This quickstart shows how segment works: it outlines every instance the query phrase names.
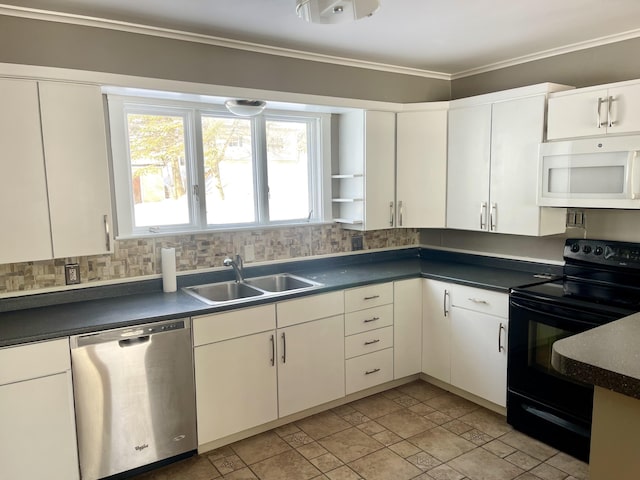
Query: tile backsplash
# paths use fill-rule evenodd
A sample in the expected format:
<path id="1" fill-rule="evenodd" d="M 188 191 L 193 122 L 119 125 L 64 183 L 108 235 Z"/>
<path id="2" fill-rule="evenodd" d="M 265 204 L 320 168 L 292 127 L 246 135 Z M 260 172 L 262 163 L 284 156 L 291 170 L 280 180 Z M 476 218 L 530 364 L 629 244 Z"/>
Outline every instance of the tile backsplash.
<path id="1" fill-rule="evenodd" d="M 81 284 L 149 276 L 161 273 L 160 252 L 161 247 L 176 247 L 176 268 L 179 273 L 214 267 L 220 267 L 224 258 L 228 255 L 239 253 L 244 256 L 245 245 L 254 245 L 254 263 L 351 252 L 351 237 L 362 234 L 364 250 L 419 245 L 421 233 L 416 229 L 393 229 L 362 232 L 346 230 L 335 224 L 327 224 L 256 230 L 168 236 L 115 241 L 114 254 L 77 257 L 0 265 L 0 294 L 65 287 L 64 264 L 79 263 Z"/>

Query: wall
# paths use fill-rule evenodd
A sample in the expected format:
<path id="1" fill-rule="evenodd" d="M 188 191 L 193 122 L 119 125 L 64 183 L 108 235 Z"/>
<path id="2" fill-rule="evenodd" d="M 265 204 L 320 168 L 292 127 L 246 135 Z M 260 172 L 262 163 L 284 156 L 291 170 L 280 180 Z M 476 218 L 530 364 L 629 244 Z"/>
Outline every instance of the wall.
<path id="1" fill-rule="evenodd" d="M 363 235 L 364 250 L 419 245 L 419 231 L 414 229 L 392 229 L 361 233 L 342 229 L 337 225 L 317 225 L 283 228 L 148 238 L 115 241 L 114 254 L 0 265 L 0 295 L 26 291 L 31 293 L 41 289 L 54 289 L 65 286 L 64 263 L 80 263 L 82 284 L 87 284 L 135 278 L 161 273 L 160 252 L 161 247 L 176 247 L 177 272 L 185 272 L 214 267 L 221 267 L 226 256 L 244 252 L 243 245 L 254 245 L 255 262 L 261 262 L 292 259 L 302 259 L 314 256 L 351 252 L 351 238 L 355 235 Z"/>
<path id="2" fill-rule="evenodd" d="M 584 209 L 586 217 L 585 228 L 569 228 L 564 235 L 555 235 L 544 237 L 533 237 L 453 230 L 425 229 L 421 231 L 420 240 L 423 245 L 448 248 L 504 256 L 522 258 L 537 261 L 562 261 L 563 248 L 566 238 L 586 238 L 640 243 L 640 212 L 629 210 Z"/>
<path id="3" fill-rule="evenodd" d="M 206 44 L 91 27 L 0 15 L 0 62 L 66 68 L 199 83 L 358 99 L 394 102 L 415 102 L 448 100 L 450 95 L 450 81 L 296 59 L 214 46 Z"/>
<path id="4" fill-rule="evenodd" d="M 636 79 L 640 78 L 640 62 L 636 59 L 640 49 L 640 38 L 623 41 L 550 57 L 488 72 L 453 80 L 451 86 L 453 98 L 460 98 L 544 82 L 553 82 L 579 87 Z"/>

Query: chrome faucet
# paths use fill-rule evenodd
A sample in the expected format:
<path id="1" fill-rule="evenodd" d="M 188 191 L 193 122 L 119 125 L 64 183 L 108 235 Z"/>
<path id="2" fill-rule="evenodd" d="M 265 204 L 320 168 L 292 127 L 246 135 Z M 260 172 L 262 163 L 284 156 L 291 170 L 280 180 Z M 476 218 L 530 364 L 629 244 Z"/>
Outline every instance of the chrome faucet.
<path id="1" fill-rule="evenodd" d="M 236 283 L 240 283 L 244 282 L 243 273 L 243 261 L 241 255 L 237 254 L 234 261 L 232 258 L 228 257 L 224 259 L 223 264 L 225 266 L 230 266 L 233 268 L 236 278 Z"/>

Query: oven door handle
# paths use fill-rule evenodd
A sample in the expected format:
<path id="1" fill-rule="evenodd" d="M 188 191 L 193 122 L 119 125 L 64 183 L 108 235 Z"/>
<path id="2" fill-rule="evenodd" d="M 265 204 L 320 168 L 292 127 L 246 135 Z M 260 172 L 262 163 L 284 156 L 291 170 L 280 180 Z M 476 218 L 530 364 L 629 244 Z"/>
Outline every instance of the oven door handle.
<path id="1" fill-rule="evenodd" d="M 538 315 L 542 315 L 556 319 L 569 322 L 574 325 L 587 326 L 591 328 L 594 327 L 600 326 L 600 323 L 597 323 L 580 320 L 573 317 L 562 315 L 561 314 L 538 310 L 522 304 L 514 300 L 511 300 L 511 304 L 512 306 L 526 311 Z M 565 310 L 560 306 L 556 307 L 561 310 Z M 513 316 L 509 317 L 513 320 Z"/>

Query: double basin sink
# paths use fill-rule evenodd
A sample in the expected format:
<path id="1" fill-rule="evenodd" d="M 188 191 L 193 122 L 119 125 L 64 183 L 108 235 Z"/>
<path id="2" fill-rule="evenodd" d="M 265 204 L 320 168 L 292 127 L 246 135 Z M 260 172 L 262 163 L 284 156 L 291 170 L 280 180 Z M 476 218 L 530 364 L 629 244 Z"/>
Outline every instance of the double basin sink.
<path id="1" fill-rule="evenodd" d="M 301 277 L 285 273 L 245 279 L 243 282 L 229 281 L 186 287 L 182 290 L 207 304 L 214 305 L 231 303 L 262 296 L 273 296 L 289 292 L 305 291 L 322 286 L 320 283 Z"/>

